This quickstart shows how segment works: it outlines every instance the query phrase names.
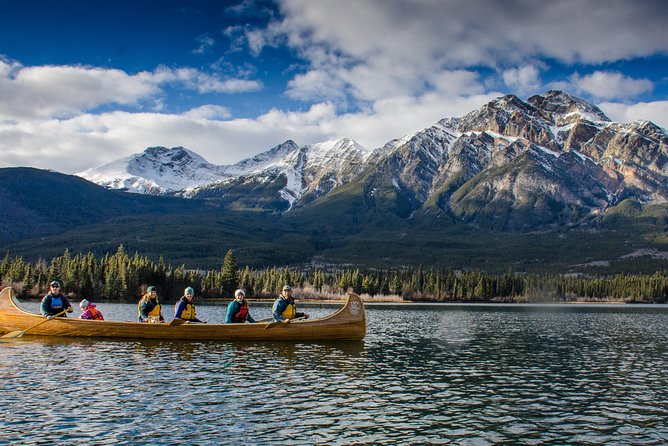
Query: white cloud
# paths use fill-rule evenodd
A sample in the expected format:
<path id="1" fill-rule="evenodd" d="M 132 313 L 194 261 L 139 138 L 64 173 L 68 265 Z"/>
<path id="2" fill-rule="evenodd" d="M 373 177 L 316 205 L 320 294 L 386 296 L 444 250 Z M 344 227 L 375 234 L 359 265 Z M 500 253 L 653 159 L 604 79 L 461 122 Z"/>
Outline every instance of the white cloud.
<path id="1" fill-rule="evenodd" d="M 9 63 L 0 59 L 0 119 L 45 118 L 54 116 L 69 115 L 104 104 L 136 104 L 141 100 L 158 94 L 159 90 L 156 84 L 141 76 L 131 76 L 120 70 L 73 66 L 54 66 L 24 67 L 17 63 Z"/>
<path id="2" fill-rule="evenodd" d="M 254 119 L 235 119 L 223 120 L 211 119 L 217 114 L 223 116 L 227 110 L 223 107 L 209 106 L 197 108 L 182 115 L 116 112 L 99 114 L 86 114 L 68 119 L 35 120 L 18 123 L 0 123 L 0 166 L 31 166 L 73 173 L 139 152 L 150 146 L 183 146 L 198 153 L 214 164 L 228 164 L 253 156 L 288 139 L 293 139 L 299 144 L 308 144 L 341 137 L 351 137 L 370 150 L 381 146 L 391 139 L 412 133 L 432 124 L 444 117 L 460 116 L 500 95 L 496 93 L 466 97 L 449 97 L 434 92 L 421 97 L 397 96 L 378 101 L 368 111 L 339 115 L 335 106 L 328 102 L 314 104 L 308 110 L 301 112 L 274 109 Z"/>
<path id="3" fill-rule="evenodd" d="M 568 78 L 571 89 L 579 93 L 584 92 L 601 99 L 611 99 L 615 98 L 624 99 L 634 97 L 652 90 L 654 86 L 650 80 L 646 79 L 636 79 L 626 76 L 619 72 L 611 72 L 597 71 L 585 76 L 580 76 L 577 72 Z"/>
<path id="4" fill-rule="evenodd" d="M 656 101 L 652 102 L 643 102 L 635 104 L 627 104 L 608 102 L 598 104 L 599 108 L 614 121 L 623 122 L 630 122 L 638 120 L 648 120 L 653 122 L 664 129 L 668 129 L 668 101 Z"/>
<path id="5" fill-rule="evenodd" d="M 231 113 L 229 109 L 223 106 L 213 105 L 205 105 L 191 109 L 183 114 L 183 116 L 196 119 L 207 119 L 211 120 L 220 119 L 225 119 L 231 117 Z"/>
<path id="6" fill-rule="evenodd" d="M 648 55 L 668 50 L 668 36 L 664 24 L 668 11 L 667 3 L 648 0 L 640 0 L 630 3 L 624 0 L 610 0 L 603 3 L 596 0 L 566 0 L 551 3 L 522 1 L 492 2 L 481 0 L 426 0 L 408 3 L 402 0 L 345 0 L 313 2 L 309 0 L 281 0 L 280 6 L 284 16 L 281 28 L 296 47 L 326 46 L 362 60 L 379 54 L 396 56 L 396 63 L 422 61 L 426 56 L 461 65 L 494 65 L 507 60 L 524 60 L 528 57 L 545 56 L 568 62 L 596 63 Z"/>
<path id="7" fill-rule="evenodd" d="M 18 63 L 0 59 L 0 120 L 11 121 L 23 119 L 38 119 L 73 116 L 81 112 L 91 110 L 104 105 L 119 105 L 136 106 L 146 103 L 157 106 L 163 85 L 173 84 L 202 93 L 233 93 L 258 90 L 262 88 L 262 84 L 256 81 L 241 79 L 221 79 L 192 68 L 173 69 L 161 67 L 151 72 L 142 72 L 132 75 L 121 70 L 82 66 L 43 66 L 25 67 Z"/>
<path id="8" fill-rule="evenodd" d="M 516 93 L 524 95 L 528 93 L 535 92 L 541 87 L 540 74 L 539 70 L 533 65 L 526 65 L 522 67 L 510 69 L 503 72 L 502 76 L 504 83 Z"/>
<path id="9" fill-rule="evenodd" d="M 343 81 L 324 71 L 316 70 L 312 70 L 302 74 L 297 75 L 288 83 L 286 91 L 287 96 L 294 99 L 313 100 L 324 100 L 328 99 L 332 100 L 345 98 L 345 87 Z"/>
<path id="10" fill-rule="evenodd" d="M 540 87 L 539 71 L 542 60 L 556 60 L 566 64 L 576 63 L 597 64 L 668 52 L 668 29 L 664 23 L 668 13 L 668 2 L 612 0 L 602 3 L 596 0 L 565 0 L 558 2 L 530 2 L 519 0 L 507 2 L 492 2 L 480 0 L 426 0 L 418 2 L 406 2 L 402 0 L 339 0 L 335 1 L 281 0 L 279 6 L 283 17 L 265 28 L 247 31 L 247 43 L 256 55 L 267 45 L 275 45 L 282 35 L 288 45 L 310 64 L 309 72 L 297 74 L 287 89 L 290 97 L 306 100 L 321 100 L 323 96 L 310 80 L 326 76 L 326 86 L 344 85 L 340 90 L 360 101 L 375 101 L 393 95 L 422 95 L 433 89 L 432 78 L 443 72 L 487 67 L 502 74 L 504 83 L 520 93 L 537 91 Z"/>

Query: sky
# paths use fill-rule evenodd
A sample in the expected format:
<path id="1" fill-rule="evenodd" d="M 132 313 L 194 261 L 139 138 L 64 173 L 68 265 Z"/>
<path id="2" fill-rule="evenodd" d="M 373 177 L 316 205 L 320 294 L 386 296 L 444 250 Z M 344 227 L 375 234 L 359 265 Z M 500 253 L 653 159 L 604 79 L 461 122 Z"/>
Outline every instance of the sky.
<path id="1" fill-rule="evenodd" d="M 650 120 L 668 129 L 668 1 L 658 0 L 563 0 L 548 2 L 537 0 L 243 0 L 235 1 L 183 0 L 20 0 L 0 0 L 0 167 L 29 166 L 71 174 L 143 151 L 148 146 L 186 147 L 214 164 L 232 164 L 291 139 L 300 145 L 347 137 L 370 149 L 430 126 L 442 118 L 461 116 L 504 94 L 514 94 L 523 99 L 557 88 L 593 102 L 615 121 Z"/>

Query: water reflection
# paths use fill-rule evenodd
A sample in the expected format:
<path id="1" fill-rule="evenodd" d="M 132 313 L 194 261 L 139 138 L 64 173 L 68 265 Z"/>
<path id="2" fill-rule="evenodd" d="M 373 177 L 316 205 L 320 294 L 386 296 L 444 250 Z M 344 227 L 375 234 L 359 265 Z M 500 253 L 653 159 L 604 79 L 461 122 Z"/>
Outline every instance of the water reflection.
<path id="1" fill-rule="evenodd" d="M 3 383 L 0 441 L 26 444 L 79 442 L 101 444 L 172 444 L 185 441 L 198 444 L 515 444 L 667 444 L 668 378 L 663 372 L 668 364 L 668 314 L 662 308 L 651 311 L 606 310 L 582 308 L 546 312 L 509 307 L 372 307 L 368 308 L 368 335 L 363 342 L 318 343 L 137 341 L 28 337 L 0 346 L 0 379 Z"/>

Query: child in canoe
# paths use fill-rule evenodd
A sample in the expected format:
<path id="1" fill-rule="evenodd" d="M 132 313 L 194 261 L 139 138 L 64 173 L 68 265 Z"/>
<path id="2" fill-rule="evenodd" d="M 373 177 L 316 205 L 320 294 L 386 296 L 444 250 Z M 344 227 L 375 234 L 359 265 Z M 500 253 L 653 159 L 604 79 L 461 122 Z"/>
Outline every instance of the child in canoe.
<path id="1" fill-rule="evenodd" d="M 81 319 L 104 320 L 102 313 L 96 309 L 96 304 L 92 303 L 85 299 L 83 299 L 79 304 L 82 314 L 78 317 Z"/>

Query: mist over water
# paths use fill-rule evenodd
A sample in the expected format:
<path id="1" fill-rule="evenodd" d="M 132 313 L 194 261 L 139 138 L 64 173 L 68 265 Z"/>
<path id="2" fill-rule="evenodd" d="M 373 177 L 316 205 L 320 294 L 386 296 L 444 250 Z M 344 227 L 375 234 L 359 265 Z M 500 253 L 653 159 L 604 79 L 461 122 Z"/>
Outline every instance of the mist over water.
<path id="1" fill-rule="evenodd" d="M 363 342 L 317 343 L 136 341 L 26 337 L 0 344 L 0 380 L 3 384 L 0 406 L 0 443 L 41 444 L 173 444 L 181 441 L 196 444 L 502 444 L 665 444 L 668 440 L 668 376 L 664 372 L 668 366 L 668 307 L 650 306 L 368 305 L 368 335 Z M 133 305 L 99 304 L 107 319 L 133 320 L 135 309 Z M 223 320 L 225 307 L 198 306 L 198 315 L 212 322 Z M 331 313 L 334 308 L 316 307 L 307 309 L 314 317 Z M 267 317 L 270 309 L 259 306 L 251 308 L 257 318 Z"/>

